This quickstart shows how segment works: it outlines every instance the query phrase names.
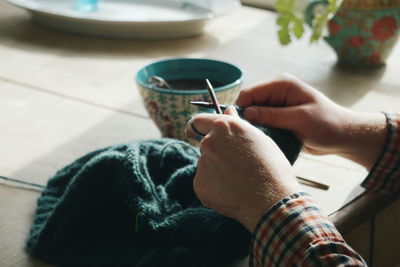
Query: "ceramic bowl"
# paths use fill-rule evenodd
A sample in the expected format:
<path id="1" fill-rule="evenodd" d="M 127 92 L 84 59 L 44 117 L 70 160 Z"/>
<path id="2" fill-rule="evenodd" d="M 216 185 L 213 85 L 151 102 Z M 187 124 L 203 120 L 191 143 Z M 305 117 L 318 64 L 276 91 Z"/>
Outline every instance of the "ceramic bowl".
<path id="1" fill-rule="evenodd" d="M 199 108 L 188 103 L 191 101 L 211 101 L 206 86 L 205 79 L 209 79 L 213 83 L 215 92 L 219 102 L 225 104 L 233 104 L 239 93 L 242 82 L 243 75 L 241 70 L 235 65 L 225 62 L 211 59 L 193 58 L 173 58 L 152 63 L 139 70 L 136 75 L 136 80 L 144 105 L 148 112 L 151 118 L 160 130 L 162 136 L 187 141 L 184 130 L 186 124 L 193 114 L 199 112 Z M 162 77 L 165 81 L 194 80 L 204 81 L 204 86 L 196 90 L 180 89 L 169 89 L 158 87 L 151 82 L 149 82 L 149 78 L 154 75 Z"/>

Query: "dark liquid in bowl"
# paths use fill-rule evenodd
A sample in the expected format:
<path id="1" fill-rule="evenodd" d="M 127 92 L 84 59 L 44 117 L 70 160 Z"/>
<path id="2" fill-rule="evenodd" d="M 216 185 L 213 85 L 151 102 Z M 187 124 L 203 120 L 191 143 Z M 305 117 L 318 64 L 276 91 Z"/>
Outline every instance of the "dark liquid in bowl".
<path id="1" fill-rule="evenodd" d="M 178 90 L 197 90 L 206 89 L 206 82 L 205 80 L 195 79 L 177 79 L 175 80 L 167 80 L 167 81 L 171 86 L 173 89 Z M 223 83 L 209 80 L 214 88 L 216 88 L 224 85 Z"/>

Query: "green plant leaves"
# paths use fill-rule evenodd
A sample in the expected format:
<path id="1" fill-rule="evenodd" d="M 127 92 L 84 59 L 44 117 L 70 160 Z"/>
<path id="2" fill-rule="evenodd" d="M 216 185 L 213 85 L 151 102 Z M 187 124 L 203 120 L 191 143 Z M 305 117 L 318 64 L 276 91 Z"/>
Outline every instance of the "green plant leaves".
<path id="1" fill-rule="evenodd" d="M 277 22 L 280 28 L 278 31 L 279 42 L 283 45 L 288 45 L 291 41 L 291 35 L 293 35 L 297 38 L 299 38 L 304 34 L 303 20 L 301 16 L 295 12 L 295 8 L 296 0 L 276 0 L 276 9 L 278 13 Z"/>
<path id="2" fill-rule="evenodd" d="M 283 14 L 277 17 L 277 23 L 280 27 L 278 34 L 279 40 L 281 44 L 285 45 L 291 42 L 291 39 L 289 31 L 289 25 L 291 21 L 291 17 L 286 14 Z"/>
<path id="3" fill-rule="evenodd" d="M 295 11 L 296 0 L 277 0 L 275 7 L 277 11 L 278 15 L 277 20 L 277 25 L 279 26 L 278 35 L 279 40 L 282 45 L 288 45 L 292 40 L 292 36 L 299 39 L 303 36 L 304 32 L 304 20 L 303 15 Z M 337 2 L 341 0 L 327 0 L 326 7 L 323 11 L 318 14 L 317 13 L 313 19 L 312 25 L 312 33 L 310 39 L 311 43 L 315 42 L 320 39 L 325 26 L 327 22 L 331 17 L 337 11 L 339 4 Z"/>
<path id="4" fill-rule="evenodd" d="M 317 41 L 321 38 L 323 30 L 328 20 L 337 12 L 339 5 L 337 0 L 327 0 L 327 2 L 323 11 L 318 14 L 316 14 L 313 20 L 312 25 L 313 25 L 312 30 L 312 34 L 310 38 L 310 42 L 312 43 Z"/>
<path id="5" fill-rule="evenodd" d="M 295 37 L 299 39 L 300 38 L 301 38 L 304 32 L 303 21 L 299 19 L 297 19 L 297 18 L 293 20 L 293 25 L 292 32 L 294 33 Z"/>
<path id="6" fill-rule="evenodd" d="M 278 31 L 278 34 L 279 40 L 282 45 L 286 45 L 290 43 L 291 42 L 291 38 L 289 33 L 286 29 L 282 29 Z"/>
<path id="7" fill-rule="evenodd" d="M 293 11 L 295 6 L 296 0 L 277 0 L 276 5 L 276 10 L 279 12 L 283 12 L 288 11 L 286 12 L 291 12 Z"/>

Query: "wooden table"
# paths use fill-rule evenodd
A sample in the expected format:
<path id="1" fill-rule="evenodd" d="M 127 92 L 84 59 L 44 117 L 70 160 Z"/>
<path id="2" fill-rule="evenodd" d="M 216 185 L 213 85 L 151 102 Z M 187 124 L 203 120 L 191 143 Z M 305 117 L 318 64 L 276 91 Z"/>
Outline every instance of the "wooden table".
<path id="1" fill-rule="evenodd" d="M 0 148 L 0 175 L 42 184 L 58 169 L 91 150 L 126 141 L 160 137 L 159 132 L 148 116 L 141 102 L 134 80 L 134 74 L 142 66 L 156 60 L 171 57 L 205 57 L 228 61 L 241 67 L 245 74 L 245 86 L 270 78 L 282 72 L 289 72 L 305 80 L 342 105 L 365 111 L 395 110 L 400 108 L 400 46 L 398 45 L 389 59 L 386 67 L 373 70 L 346 70 L 335 67 L 335 56 L 332 50 L 323 42 L 311 46 L 306 39 L 283 48 L 277 42 L 274 13 L 259 9 L 243 7 L 233 13 L 214 20 L 208 24 L 204 35 L 180 40 L 148 41 L 117 40 L 85 37 L 49 30 L 31 23 L 27 13 L 0 0 Z M 298 175 L 305 176 L 330 185 L 330 189 L 326 191 L 308 187 L 303 188 L 314 195 L 339 228 L 366 259 L 380 264 L 386 256 L 375 249 L 382 235 L 393 236 L 377 226 L 383 224 L 386 230 L 394 220 L 399 225 L 399 202 L 393 202 L 393 198 L 380 196 L 370 193 L 364 195 L 343 208 L 346 203 L 362 192 L 358 185 L 366 175 L 366 170 L 355 164 L 335 156 L 314 157 L 302 154 L 295 167 Z M 0 181 L 0 266 L 46 266 L 44 264 L 28 257 L 23 248 L 39 192 L 22 188 L 12 183 Z M 398 229 L 394 234 L 396 243 L 393 249 L 399 251 L 400 233 Z M 381 209 L 391 203 L 389 212 L 398 216 L 390 216 Z"/>

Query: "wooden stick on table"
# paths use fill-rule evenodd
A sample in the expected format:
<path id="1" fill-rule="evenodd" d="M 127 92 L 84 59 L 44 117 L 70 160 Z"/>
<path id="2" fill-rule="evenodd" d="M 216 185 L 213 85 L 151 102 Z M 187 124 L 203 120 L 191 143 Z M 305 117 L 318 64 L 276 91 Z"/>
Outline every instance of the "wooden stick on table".
<path id="1" fill-rule="evenodd" d="M 329 189 L 329 185 L 328 185 L 311 180 L 303 177 L 297 176 L 296 177 L 300 183 L 306 185 L 318 188 L 323 190 L 327 190 Z"/>

